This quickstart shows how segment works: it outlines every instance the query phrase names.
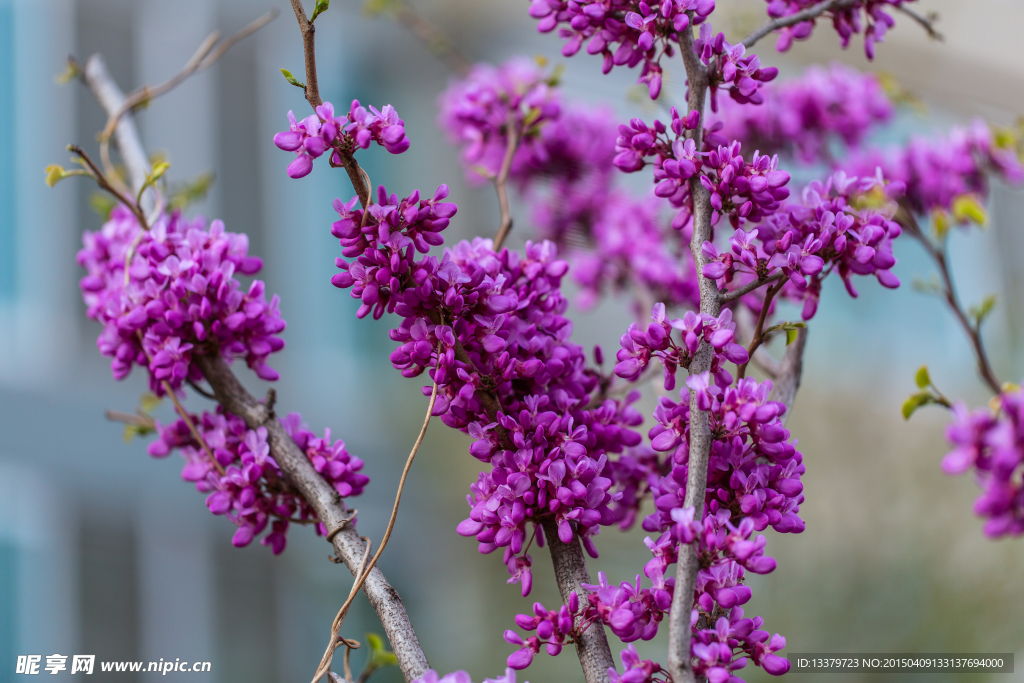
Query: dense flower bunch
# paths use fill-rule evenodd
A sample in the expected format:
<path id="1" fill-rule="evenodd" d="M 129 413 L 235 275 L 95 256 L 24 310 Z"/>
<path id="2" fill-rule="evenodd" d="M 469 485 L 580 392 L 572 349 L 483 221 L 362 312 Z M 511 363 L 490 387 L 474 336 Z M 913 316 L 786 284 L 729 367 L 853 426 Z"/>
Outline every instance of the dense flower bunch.
<path id="1" fill-rule="evenodd" d="M 512 172 L 514 176 L 524 167 L 543 167 L 548 161 L 544 145 L 539 142 L 538 133 L 543 123 L 559 117 L 562 107 L 553 88 L 554 80 L 534 61 L 524 58 L 514 58 L 498 67 L 483 63 L 474 65 L 465 79 L 454 81 L 439 99 L 439 125 L 454 143 L 463 146 L 462 159 L 467 168 L 467 177 L 471 182 L 497 175 L 506 152 L 511 125 L 519 132 L 519 145 L 513 159 Z"/>
<path id="2" fill-rule="evenodd" d="M 639 119 L 632 119 L 629 124 L 620 126 L 614 163 L 624 172 L 635 172 L 646 166 L 646 157 L 653 157 L 655 194 L 666 199 L 680 210 L 673 222 L 673 228 L 688 230 L 692 222 L 692 200 L 688 180 L 698 174 L 702 184 L 711 194 L 713 224 L 726 214 L 735 228 L 747 221 L 758 222 L 778 209 L 781 202 L 789 196 L 787 185 L 791 176 L 778 168 L 778 156 L 769 157 L 755 152 L 749 162 L 742 157 L 740 141 L 700 152 L 692 139 L 682 137 L 685 131 L 699 126 L 699 117 L 692 113 L 683 118 L 674 107 L 671 111 L 672 120 L 669 128 L 656 119 L 651 127 Z"/>
<path id="3" fill-rule="evenodd" d="M 739 282 L 781 274 L 787 279 L 783 294 L 804 304 L 802 314 L 805 321 L 816 313 L 822 281 L 833 269 L 837 270 L 851 296 L 859 295 L 852 281 L 852 275 L 874 275 L 882 286 L 892 288 L 899 287 L 899 281 L 890 270 L 896 263 L 891 244 L 901 233 L 901 228 L 892 218 L 896 210 L 895 198 L 902 195 L 905 185 L 899 181 L 889 183 L 880 175 L 857 178 L 838 170 L 824 182 L 814 181 L 803 190 L 799 200 L 787 203 L 750 232 L 737 231 L 729 240 L 730 250 L 721 253 L 709 241 L 702 248 L 709 261 L 703 269 L 705 277 L 716 279 L 720 287 L 732 282 L 739 275 Z"/>
<path id="4" fill-rule="evenodd" d="M 618 518 L 608 506 L 623 494 L 611 492 L 607 455 L 639 444 L 641 436 L 629 428 L 643 421 L 627 400 L 602 399 L 591 405 L 598 374 L 586 368 L 583 349 L 567 340 L 572 329 L 564 314 L 568 303 L 558 288 L 568 264 L 556 258 L 554 245 L 528 243 L 524 257 L 507 249 L 495 254 L 490 239 L 459 243 L 440 259 L 429 255 L 416 260 L 417 236 L 433 235 L 440 242 L 439 225 L 457 210 L 452 204 L 436 203 L 448 193 L 443 187 L 433 200 L 420 201 L 418 193 L 400 201 L 381 187 L 378 203 L 365 212 L 352 203 L 335 202 L 340 218 L 332 228 L 353 263 L 338 259 L 339 274 L 331 281 L 363 301 L 360 313 L 393 311 L 404 319 L 390 337 L 399 343 L 390 360 L 408 378 L 430 369 L 439 391 L 434 411 L 447 425 L 467 432 L 476 440 L 469 452 L 492 467 L 471 488 L 471 517 L 459 525 L 459 534 L 476 536 L 483 553 L 505 548 L 504 562 L 527 594 L 531 587 L 528 523 L 547 516 L 556 519 L 559 536 L 568 543 L 577 532 L 593 554 L 597 554 L 588 536 Z M 501 406 L 497 411 L 485 399 L 486 392 Z"/>
<path id="5" fill-rule="evenodd" d="M 750 378 L 741 379 L 735 386 L 718 386 L 705 374 L 687 378 L 687 386 L 697 393 L 698 407 L 710 412 L 711 427 L 714 438 L 709 456 L 706 513 L 714 516 L 719 510 L 727 510 L 735 517 L 750 521 L 754 530 L 762 531 L 769 526 L 782 533 L 804 531 L 804 522 L 797 514 L 803 499 L 800 477 L 805 470 L 800 453 L 789 442 L 789 433 L 779 419 L 785 411 L 785 405 L 767 399 L 772 382 L 759 383 Z M 652 447 L 657 451 L 671 454 L 673 469 L 654 486 L 655 512 L 644 520 L 643 529 L 652 532 L 670 531 L 677 522 L 673 515 L 681 506 L 685 495 L 686 465 L 689 455 L 688 433 L 690 408 L 688 392 L 684 390 L 680 403 L 663 396 L 655 412 L 656 425 L 650 431 Z"/>
<path id="6" fill-rule="evenodd" d="M 115 379 L 124 379 L 135 363 L 148 369 L 151 391 L 164 396 L 164 381 L 175 391 L 187 380 L 201 379 L 201 373 L 192 362 L 192 353 L 219 353 L 228 360 L 241 356 L 262 379 L 277 380 L 279 374 L 265 363 L 269 355 L 285 347 L 278 335 L 285 328 L 276 295 L 266 301 L 264 283 L 255 279 L 245 291 L 235 274 L 253 275 L 263 267 L 261 259 L 248 255 L 248 236 L 225 231 L 223 222 L 215 219 L 207 229 L 202 219 L 187 220 L 178 213 L 158 217 L 150 230 L 144 230 L 130 211 L 118 205 L 98 232 L 85 232 L 77 260 L 89 273 L 79 282 L 88 316 L 104 325 L 96 344 L 103 355 L 112 357 L 111 367 Z"/>
<path id="7" fill-rule="evenodd" d="M 1024 470 L 1024 392 L 1018 387 L 1008 387 L 993 400 L 994 411 L 986 408 L 968 410 L 964 404 L 958 403 L 953 408 L 954 421 L 946 428 L 946 437 L 953 449 L 942 460 L 942 467 L 948 474 L 961 474 L 972 469 L 983 492 L 974 505 L 975 513 L 985 518 L 984 533 L 990 537 L 1017 536 L 1024 534 L 1024 487 L 1021 474 Z"/>
<path id="8" fill-rule="evenodd" d="M 577 595 L 574 590 L 570 595 L 567 605 L 563 605 L 557 610 L 548 610 L 539 602 L 533 604 L 533 615 L 524 614 L 516 615 L 515 624 L 525 631 L 536 631 L 536 635 L 524 639 L 511 629 L 505 631 L 504 638 L 510 644 L 521 646 L 521 648 L 508 657 L 507 663 L 510 668 L 518 670 L 527 668 L 543 645 L 546 652 L 553 657 L 559 655 L 567 641 L 572 643 L 589 625 L 582 622 L 577 625 L 576 620 L 580 613 L 580 603 Z"/>
<path id="9" fill-rule="evenodd" d="M 717 381 L 727 385 L 732 382 L 732 377 L 725 368 L 724 362 L 745 363 L 748 359 L 747 350 L 735 342 L 735 324 L 732 320 L 732 311 L 726 308 L 717 318 L 689 311 L 681 318 L 668 320 L 665 303 L 658 302 L 652 309 L 651 322 L 643 331 L 634 322 L 620 339 L 621 348 L 617 353 L 616 375 L 634 382 L 648 366 L 652 358 L 657 358 L 664 366 L 664 384 L 666 391 L 675 387 L 675 374 L 680 367 L 687 368 L 702 341 L 707 341 L 715 351 L 712 369 Z M 677 343 L 672 337 L 673 330 L 678 330 L 681 338 L 681 343 Z"/>
<path id="10" fill-rule="evenodd" d="M 988 195 L 989 175 L 994 175 L 1012 183 L 1024 182 L 1024 167 L 1013 149 L 1000 147 L 991 129 L 982 120 L 976 120 L 971 126 L 954 128 L 945 136 L 914 136 L 907 145 L 887 153 L 876 151 L 857 154 L 842 164 L 851 173 L 871 172 L 877 167 L 881 168 L 886 178 L 906 184 L 906 202 L 915 213 L 925 215 L 938 211 L 948 212 L 956 199 L 966 195 L 985 199 Z"/>
<path id="11" fill-rule="evenodd" d="M 882 42 L 888 29 L 894 26 L 895 22 L 891 15 L 885 11 L 887 6 L 898 7 L 913 0 L 859 0 L 829 12 L 833 26 L 841 38 L 843 48 L 847 47 L 853 35 L 863 32 L 865 52 L 868 59 L 873 59 L 875 43 Z M 813 31 L 816 22 L 812 19 L 780 29 L 776 49 L 780 51 L 787 51 L 794 41 L 808 38 Z M 773 19 L 791 16 L 816 4 L 818 0 L 766 0 L 768 4 L 768 15 Z"/>
<path id="12" fill-rule="evenodd" d="M 603 71 L 607 74 L 615 65 L 632 68 L 643 62 L 639 82 L 647 85 L 652 99 L 656 99 L 660 93 L 662 82 L 661 57 L 674 57 L 679 32 L 688 29 L 691 23 L 701 24 L 715 9 L 715 0 L 665 0 L 661 3 L 632 0 L 531 0 L 530 15 L 539 20 L 538 27 L 539 32 L 550 32 L 558 28 L 560 37 L 567 41 L 561 52 L 567 57 L 576 54 L 586 41 L 588 54 L 603 54 Z"/>
<path id="13" fill-rule="evenodd" d="M 295 153 L 296 157 L 287 168 L 288 175 L 293 178 L 302 178 L 312 171 L 313 160 L 323 155 L 328 149 L 332 149 L 332 159 L 335 164 L 343 163 L 340 154 L 350 154 L 357 148 L 366 149 L 372 140 L 394 154 L 399 154 L 409 149 L 410 143 L 405 133 L 404 123 L 392 106 L 388 104 L 380 111 L 371 106 L 368 110 L 360 105 L 359 100 L 353 100 L 346 116 L 335 116 L 335 109 L 329 101 L 315 108 L 315 112 L 298 122 L 292 110 L 288 112 L 289 130 L 277 133 L 274 137 L 274 144 L 281 149 Z"/>
<path id="14" fill-rule="evenodd" d="M 801 76 L 776 85 L 762 86 L 758 92 L 765 97 L 764 106 L 744 106 L 732 99 L 722 100 L 713 126 L 707 135 L 713 144 L 725 145 L 731 140 L 741 140 L 746 148 L 762 150 L 769 154 L 786 153 L 805 163 L 815 163 L 830 157 L 830 143 L 835 139 L 850 149 L 859 146 L 873 126 L 889 121 L 895 113 L 895 108 L 874 74 L 864 73 L 836 62 L 826 68 L 815 66 L 808 68 Z"/>
<path id="15" fill-rule="evenodd" d="M 186 462 L 180 474 L 185 481 L 194 482 L 197 490 L 207 494 L 206 505 L 214 515 L 224 515 L 238 527 L 231 542 L 237 547 L 245 547 L 271 524 L 271 532 L 260 541 L 278 555 L 283 551 L 290 522 L 317 524 L 318 533 L 326 535 L 327 531 L 307 501 L 286 483 L 268 445 L 266 428 L 248 429 L 242 419 L 219 408 L 215 413 L 205 412 L 200 416 L 190 416 L 203 442 L 196 439 L 183 418 L 166 425 L 157 424 L 158 438 L 149 445 L 148 452 L 154 457 L 165 457 L 177 448 Z M 370 479 L 361 473 L 363 461 L 350 455 L 341 439 L 331 442 L 331 433 L 328 428 L 321 439 L 309 430 L 298 413 L 292 413 L 281 420 L 288 433 L 310 460 L 316 470 L 342 496 L 359 496 Z"/>
<path id="16" fill-rule="evenodd" d="M 700 26 L 699 38 L 694 41 L 694 49 L 708 68 L 710 105 L 712 111 L 718 111 L 718 90 L 723 87 L 727 88 L 730 98 L 740 104 L 763 104 L 764 96 L 759 92 L 761 87 L 777 77 L 779 70 L 775 67 L 761 67 L 759 58 L 755 55 L 746 56 L 746 48 L 742 43 L 733 45 L 727 42 L 723 33 L 712 35 L 711 25 L 706 23 Z"/>

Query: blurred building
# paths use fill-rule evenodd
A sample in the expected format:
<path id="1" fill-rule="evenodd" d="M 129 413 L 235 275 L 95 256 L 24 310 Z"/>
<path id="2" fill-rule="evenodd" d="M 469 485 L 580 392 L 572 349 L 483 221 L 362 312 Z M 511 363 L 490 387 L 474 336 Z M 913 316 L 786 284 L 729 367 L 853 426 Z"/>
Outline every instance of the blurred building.
<path id="1" fill-rule="evenodd" d="M 177 457 L 154 462 L 139 440 L 124 444 L 119 426 L 103 420 L 104 408 L 132 411 L 146 386 L 138 373 L 117 384 L 94 346 L 99 328 L 82 315 L 74 258 L 82 231 L 100 225 L 88 202 L 95 189 L 79 178 L 46 188 L 42 167 L 66 162 L 71 141 L 93 150 L 105 117 L 81 84 L 56 85 L 69 52 L 81 61 L 100 51 L 123 90 L 163 81 L 178 71 L 211 30 L 231 33 L 276 5 L 279 19 L 136 116 L 148 151 L 166 153 L 175 182 L 215 171 L 213 191 L 190 211 L 225 219 L 228 229 L 250 234 L 253 252 L 264 257 L 268 289 L 281 294 L 288 347 L 273 364 L 281 371 L 279 410 L 300 410 L 316 431 L 330 425 L 366 463 L 377 494 L 358 501 L 361 530 L 380 540 L 397 476 L 424 409 L 415 383 L 402 381 L 387 366 L 386 322 L 355 321 L 351 299 L 328 285 L 338 244 L 330 237 L 331 199 L 352 194 L 345 177 L 323 166 L 299 183 L 284 174 L 289 157 L 269 142 L 291 108 L 303 113 L 308 105 L 277 69 L 302 72 L 301 40 L 286 2 L 271 0 L 0 0 L 0 482 L 0 683 L 12 680 L 16 654 L 96 654 L 98 660 L 212 660 L 212 672 L 191 680 L 264 682 L 306 679 L 316 669 L 333 615 L 350 586 L 348 572 L 326 561 L 328 547 L 304 529 L 292 529 L 287 552 L 276 559 L 264 547 L 232 548 L 230 523 L 208 514 L 198 493 L 179 479 Z M 895 293 L 870 288 L 855 302 L 833 286 L 814 322 L 807 380 L 792 426 L 810 462 L 806 535 L 771 541 L 781 568 L 758 583 L 758 610 L 799 649 L 930 648 L 1019 649 L 1024 643 L 1018 608 L 1024 606 L 1021 545 L 984 541 L 970 512 L 973 483 L 939 476 L 942 418 L 932 414 L 905 426 L 897 412 L 915 366 L 928 361 L 947 385 L 980 402 L 966 343 L 939 304 L 905 288 Z M 476 471 L 461 439 L 435 424 L 414 470 L 395 537 L 381 565 L 403 595 L 432 662 L 440 669 L 468 668 L 477 680 L 500 672 L 508 652 L 500 637 L 515 613 L 529 609 L 495 557 L 482 557 L 452 530 L 465 513 L 463 496 Z M 457 238 L 493 232 L 498 220 L 493 194 L 466 186 L 452 150 L 434 126 L 434 100 L 449 74 L 396 24 L 360 15 L 359 0 L 336 0 L 318 23 L 320 82 L 325 99 L 396 105 L 414 145 L 399 163 L 378 149 L 360 157 L 375 182 L 401 192 L 448 182 L 461 211 L 450 232 Z M 804 63 L 837 59 L 888 71 L 934 106 L 931 117 L 903 117 L 895 135 L 931 130 L 976 114 L 1004 124 L 1024 109 L 1024 48 L 1015 35 L 1024 7 L 1010 0 L 922 0 L 923 9 L 939 9 L 947 43 L 935 44 L 904 16 L 869 66 L 857 40 L 845 54 L 828 28 L 784 57 L 759 46 L 763 58 L 795 74 Z M 1024 196 L 997 187 L 989 232 L 954 237 L 954 257 L 968 302 L 996 290 L 1002 304 L 990 338 L 1002 377 L 1019 377 Z M 472 58 L 499 61 L 519 52 L 560 59 L 557 38 L 537 35 L 522 2 L 440 0 L 420 5 Z M 583 55 L 567 61 L 567 96 L 592 102 L 612 101 L 623 114 L 653 116 L 650 104 L 628 98 L 635 75 L 619 69 L 604 79 L 594 61 Z M 580 341 L 613 349 L 630 316 L 615 302 L 578 319 Z M 642 531 L 619 537 L 610 529 L 601 536 L 611 550 L 596 565 L 623 581 L 639 566 Z M 722 27 L 737 35 L 763 19 L 763 2 L 720 2 Z M 579 677 L 569 650 L 557 660 L 539 659 L 528 676 L 535 683 Z M 928 266 L 910 245 L 901 245 L 899 275 L 906 284 Z M 356 638 L 379 627 L 362 601 L 345 625 Z M 667 91 L 682 97 L 681 69 L 669 72 Z M 557 600 L 540 569 L 536 599 Z M 117 681 L 152 679 L 152 675 L 115 674 Z M 518 220 L 513 247 L 529 237 Z M 395 671 L 378 674 L 381 681 L 400 679 Z"/>

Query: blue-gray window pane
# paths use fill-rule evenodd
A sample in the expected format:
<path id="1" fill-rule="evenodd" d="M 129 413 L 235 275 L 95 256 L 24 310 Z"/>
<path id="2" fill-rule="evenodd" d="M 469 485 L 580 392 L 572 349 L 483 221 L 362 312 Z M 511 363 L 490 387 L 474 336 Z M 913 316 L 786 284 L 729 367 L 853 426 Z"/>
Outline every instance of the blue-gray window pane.
<path id="1" fill-rule="evenodd" d="M 16 214 L 14 185 L 16 180 L 14 164 L 14 71 L 13 8 L 10 2 L 0 0 L 0 299 L 14 298 L 16 282 Z"/>

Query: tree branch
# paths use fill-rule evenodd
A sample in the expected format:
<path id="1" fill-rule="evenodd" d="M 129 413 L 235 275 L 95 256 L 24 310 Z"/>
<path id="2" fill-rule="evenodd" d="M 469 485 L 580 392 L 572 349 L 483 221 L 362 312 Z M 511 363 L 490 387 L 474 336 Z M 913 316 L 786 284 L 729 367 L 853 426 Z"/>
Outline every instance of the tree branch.
<path id="1" fill-rule="evenodd" d="M 749 361 L 764 341 L 764 328 L 769 311 L 773 300 L 776 295 L 782 288 L 785 281 L 780 280 L 778 283 L 769 288 L 762 303 L 758 319 L 756 323 L 753 336 L 748 349 L 748 362 L 739 365 L 737 369 L 737 380 L 742 379 L 745 375 Z"/>
<path id="2" fill-rule="evenodd" d="M 810 20 L 814 19 L 827 12 L 848 7 L 855 4 L 861 0 L 825 0 L 796 13 L 770 21 L 746 37 L 742 43 L 748 50 L 762 38 L 777 30 Z"/>
<path id="3" fill-rule="evenodd" d="M 498 196 L 501 219 L 499 228 L 494 243 L 494 251 L 498 252 L 512 227 L 513 221 L 509 206 L 507 187 L 507 182 L 512 162 L 519 143 L 520 132 L 517 125 L 517 111 L 513 110 L 509 114 L 506 126 L 508 139 L 505 154 L 498 174 L 494 181 L 494 185 Z"/>
<path id="4" fill-rule="evenodd" d="M 759 288 L 764 285 L 778 280 L 785 276 L 783 272 L 779 271 L 767 277 L 750 282 L 736 289 L 726 292 L 721 293 L 719 299 L 722 304 L 729 303 Z"/>
<path id="5" fill-rule="evenodd" d="M 315 25 L 309 21 L 303 8 L 301 0 L 291 0 L 291 4 L 301 32 L 303 44 L 306 84 L 305 91 L 305 98 L 314 110 L 323 103 L 319 91 L 316 67 L 315 44 Z M 370 190 L 364 179 L 362 170 L 351 152 L 343 148 L 340 143 L 336 141 L 334 148 L 364 209 L 368 208 L 370 204 Z"/>
<path id="6" fill-rule="evenodd" d="M 591 583 L 583 550 L 579 539 L 575 534 L 570 544 L 563 543 L 558 536 L 557 523 L 554 517 L 547 517 L 542 522 L 544 537 L 549 546 L 560 595 L 564 604 L 568 604 L 571 592 L 575 592 L 581 604 L 585 604 L 588 592 L 581 584 Z M 600 621 L 594 621 L 576 641 L 576 649 L 584 674 L 586 683 L 604 683 L 609 681 L 608 668 L 614 669 L 614 663 L 603 625 Z"/>
<path id="7" fill-rule="evenodd" d="M 690 623 L 698 565 L 697 546 L 693 544 L 680 544 L 675 587 L 669 619 L 668 671 L 674 683 L 696 683 L 690 655 L 691 627 Z M 700 299 L 700 312 L 718 317 L 721 307 L 721 299 L 716 283 L 702 275 L 707 260 L 700 247 L 712 238 L 710 194 L 700 182 L 700 173 L 690 178 L 690 192 L 693 204 L 693 230 L 690 248 L 699 277 Z M 702 520 L 711 437 L 708 412 L 698 409 L 695 392 L 690 403 L 688 475 L 684 506 L 696 508 L 695 520 Z M 688 80 L 688 110 L 700 112 L 703 118 L 708 79 L 707 70 L 694 51 L 692 29 L 688 28 L 680 34 L 680 47 Z M 690 375 L 710 370 L 713 350 L 706 341 L 702 341 L 689 367 Z M 702 149 L 703 120 L 702 125 L 686 134 L 695 141 L 698 150 Z"/>
<path id="8" fill-rule="evenodd" d="M 196 355 L 194 360 L 213 389 L 218 401 L 227 411 L 243 418 L 250 429 L 266 427 L 273 456 L 290 484 L 312 505 L 319 519 L 331 531 L 334 550 L 356 578 L 368 547 L 350 523 L 351 516 L 339 494 L 317 473 L 312 464 L 287 433 L 280 421 L 244 388 L 221 357 Z M 427 661 L 400 597 L 378 568 L 373 568 L 366 577 L 363 590 L 380 619 L 407 682 L 420 677 L 429 667 Z"/>
<path id="9" fill-rule="evenodd" d="M 930 38 L 939 42 L 944 42 L 944 35 L 935 29 L 935 24 L 939 18 L 938 12 L 930 12 L 926 15 L 922 15 L 910 8 L 903 5 L 894 5 L 894 9 L 906 15 L 915 21 L 926 31 Z"/>
<path id="10" fill-rule="evenodd" d="M 780 419 L 784 425 L 791 414 L 792 406 L 801 382 L 803 366 L 803 357 L 808 332 L 807 328 L 798 328 L 796 339 L 786 347 L 786 351 L 774 381 L 773 387 L 768 400 L 778 401 L 784 404 L 787 409 Z"/>
<path id="11" fill-rule="evenodd" d="M 398 5 L 394 12 L 395 18 L 421 41 L 429 51 L 445 63 L 452 71 L 460 76 L 465 76 L 473 64 L 458 50 L 450 39 L 439 28 L 416 11 L 407 0 L 399 0 Z"/>
<path id="12" fill-rule="evenodd" d="M 272 451 L 287 480 L 312 506 L 327 529 L 336 553 L 356 577 L 362 560 L 369 549 L 350 523 L 351 516 L 340 496 L 315 470 L 312 465 L 274 416 L 272 392 L 268 393 L 268 402 L 260 403 L 245 389 L 221 357 L 196 355 L 194 359 L 213 390 L 217 400 L 226 410 L 242 418 L 250 428 L 266 426 Z M 380 619 L 406 680 L 411 681 L 421 676 L 429 667 L 400 597 L 377 567 L 366 576 L 363 590 Z M 129 112 L 119 119 L 116 129 L 116 139 L 134 185 L 138 176 L 140 187 L 149 171 L 149 164 Z M 124 97 L 107 71 L 101 57 L 94 55 L 86 66 L 86 82 L 108 114 L 119 110 Z"/>
<path id="13" fill-rule="evenodd" d="M 980 377 L 996 395 L 1002 392 L 1002 386 L 993 370 L 985 348 L 979 325 L 972 325 L 959 300 L 951 272 L 949 268 L 944 247 L 937 247 L 921 229 L 910 207 L 905 202 L 901 202 L 895 219 L 910 235 L 920 242 L 938 269 L 942 284 L 944 299 L 968 337 L 974 352 Z"/>

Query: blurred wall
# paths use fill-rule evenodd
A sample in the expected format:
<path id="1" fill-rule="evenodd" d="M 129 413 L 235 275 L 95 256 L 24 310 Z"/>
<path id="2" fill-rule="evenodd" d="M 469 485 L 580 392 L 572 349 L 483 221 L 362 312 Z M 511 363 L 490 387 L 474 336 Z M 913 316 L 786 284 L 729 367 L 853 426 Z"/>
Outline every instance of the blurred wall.
<path id="1" fill-rule="evenodd" d="M 176 457 L 157 462 L 102 417 L 105 407 L 132 411 L 146 385 L 138 373 L 117 384 L 93 344 L 99 327 L 84 319 L 73 258 L 81 232 L 101 223 L 88 206 L 93 187 L 70 179 L 51 191 L 41 181 L 45 164 L 66 161 L 69 141 L 92 149 L 105 117 L 82 86 L 54 84 L 69 52 L 83 60 L 99 50 L 124 90 L 166 79 L 180 68 L 209 31 L 233 32 L 275 5 L 282 11 L 277 21 L 232 49 L 217 65 L 155 102 L 137 117 L 148 151 L 168 155 L 173 182 L 215 171 L 213 191 L 191 211 L 224 218 L 230 230 L 248 232 L 270 289 L 282 296 L 288 346 L 276 361 L 280 409 L 301 411 L 316 431 L 329 426 L 366 460 L 373 493 L 358 501 L 361 531 L 379 541 L 390 509 L 390 496 L 424 409 L 418 386 L 388 369 L 387 321 L 356 321 L 352 300 L 329 285 L 338 244 L 329 236 L 332 198 L 352 195 L 345 176 L 322 165 L 300 183 L 283 173 L 290 157 L 270 144 L 288 109 L 307 111 L 300 92 L 280 78 L 280 66 L 301 73 L 300 37 L 286 3 L 272 0 L 0 0 L 0 429 L 0 683 L 13 679 L 13 655 L 95 653 L 99 659 L 211 659 L 213 672 L 191 680 L 263 682 L 305 680 L 319 661 L 334 613 L 349 588 L 348 573 L 327 561 L 327 546 L 302 528 L 291 530 L 288 551 L 276 558 L 263 546 L 233 549 L 230 524 L 208 514 L 198 493 L 179 479 Z M 966 343 L 941 305 L 905 286 L 894 293 L 869 286 L 856 301 L 831 281 L 812 327 L 806 378 L 790 425 L 808 462 L 805 534 L 768 538 L 779 569 L 757 580 L 750 609 L 789 639 L 789 650 L 1021 651 L 1024 641 L 1021 542 L 984 540 L 969 508 L 977 492 L 972 481 L 941 476 L 943 414 L 924 412 L 907 425 L 897 414 L 916 366 L 927 361 L 938 384 L 976 404 L 983 400 Z M 477 471 L 463 436 L 432 425 L 407 490 L 395 536 L 380 564 L 405 600 L 432 663 L 443 672 L 466 667 L 477 680 L 500 673 L 510 650 L 499 635 L 533 601 L 558 602 L 549 571 L 540 557 L 534 596 L 521 600 L 499 561 L 453 533 L 466 511 L 464 496 Z M 396 105 L 414 145 L 400 160 L 374 148 L 359 157 L 375 182 L 402 193 L 449 183 L 460 211 L 447 240 L 492 233 L 498 218 L 492 191 L 466 187 L 454 152 L 435 128 L 435 97 L 449 79 L 446 70 L 398 25 L 361 15 L 358 0 L 336 0 L 318 23 L 319 78 L 325 99 Z M 903 16 L 869 65 L 856 38 L 845 53 L 827 26 L 783 57 L 759 46 L 762 57 L 792 75 L 809 62 L 838 59 L 872 70 L 886 69 L 931 105 L 930 114 L 903 114 L 890 138 L 936 130 L 978 114 L 1005 124 L 1024 108 L 1024 53 L 1016 34 L 1024 9 L 1012 0 L 923 0 L 923 8 L 941 11 L 945 44 L 931 42 Z M 521 2 L 440 0 L 415 4 L 474 59 L 499 61 L 519 52 L 566 63 L 566 98 L 613 104 L 621 115 L 655 116 L 653 106 L 634 95 L 634 74 L 618 69 L 605 78 L 592 58 L 561 59 L 557 37 L 538 35 Z M 1001 306 L 988 331 L 999 374 L 1008 379 L 1020 376 L 1022 194 L 996 187 L 989 230 L 953 236 L 953 256 L 966 302 L 997 291 Z M 641 565 L 643 532 L 604 531 L 592 572 L 605 569 L 614 582 L 631 578 Z M 576 339 L 612 350 L 630 318 L 622 300 L 577 317 Z M 759 0 L 720 1 L 715 21 L 735 38 L 764 19 Z M 558 658 L 540 657 L 525 677 L 537 683 L 580 679 L 570 649 Z M 896 272 L 906 285 L 929 267 L 914 245 L 903 242 Z M 355 638 L 379 628 L 366 602 L 359 600 L 344 629 Z M 525 207 L 517 204 L 513 247 L 530 237 Z M 681 68 L 667 74 L 666 99 L 683 96 Z M 640 651 L 658 660 L 664 651 L 664 634 Z M 392 670 L 378 674 L 380 682 L 401 680 Z"/>

